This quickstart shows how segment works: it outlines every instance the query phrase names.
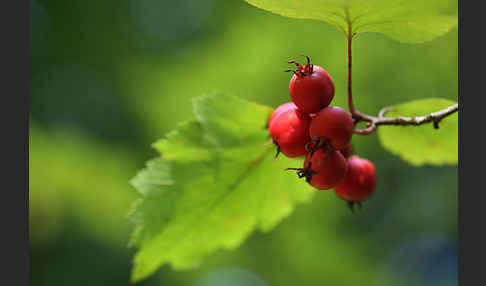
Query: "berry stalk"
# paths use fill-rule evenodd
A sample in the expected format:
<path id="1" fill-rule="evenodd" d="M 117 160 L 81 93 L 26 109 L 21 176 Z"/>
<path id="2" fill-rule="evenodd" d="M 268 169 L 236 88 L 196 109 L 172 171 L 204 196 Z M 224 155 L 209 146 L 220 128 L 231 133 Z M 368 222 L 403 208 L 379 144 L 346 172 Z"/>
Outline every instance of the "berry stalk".
<path id="1" fill-rule="evenodd" d="M 366 128 L 362 129 L 355 129 L 353 132 L 360 135 L 367 135 L 375 132 L 378 126 L 385 125 L 416 126 L 432 122 L 435 129 L 439 129 L 439 122 L 444 118 L 458 111 L 458 104 L 453 105 L 441 110 L 424 116 L 414 117 L 384 117 L 385 113 L 393 109 L 393 107 L 385 107 L 381 109 L 377 117 L 365 114 L 357 110 L 354 104 L 352 94 L 352 39 L 357 34 L 352 32 L 351 21 L 347 12 L 346 15 L 346 19 L 348 27 L 347 36 L 347 48 L 348 74 L 347 79 L 348 105 L 349 111 L 353 118 L 355 124 L 361 121 L 366 121 L 367 123 Z"/>

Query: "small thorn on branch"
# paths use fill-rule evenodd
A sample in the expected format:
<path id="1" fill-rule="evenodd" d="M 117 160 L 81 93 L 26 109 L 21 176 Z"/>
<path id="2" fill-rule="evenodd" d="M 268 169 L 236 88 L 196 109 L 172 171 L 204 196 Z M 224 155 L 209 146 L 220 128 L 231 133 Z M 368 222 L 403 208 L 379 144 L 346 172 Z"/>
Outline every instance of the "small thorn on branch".
<path id="1" fill-rule="evenodd" d="M 433 125 L 434 129 L 439 129 L 439 124 L 440 120 L 433 120 Z"/>

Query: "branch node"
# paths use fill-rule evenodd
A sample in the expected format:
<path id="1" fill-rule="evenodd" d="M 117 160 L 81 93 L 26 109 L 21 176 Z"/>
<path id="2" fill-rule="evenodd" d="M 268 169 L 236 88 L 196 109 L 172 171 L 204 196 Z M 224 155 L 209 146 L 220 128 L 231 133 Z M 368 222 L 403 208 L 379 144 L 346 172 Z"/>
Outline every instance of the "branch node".
<path id="1" fill-rule="evenodd" d="M 354 126 L 355 125 L 363 120 L 361 119 L 363 118 L 357 117 L 353 115 L 352 117 L 353 121 Z"/>

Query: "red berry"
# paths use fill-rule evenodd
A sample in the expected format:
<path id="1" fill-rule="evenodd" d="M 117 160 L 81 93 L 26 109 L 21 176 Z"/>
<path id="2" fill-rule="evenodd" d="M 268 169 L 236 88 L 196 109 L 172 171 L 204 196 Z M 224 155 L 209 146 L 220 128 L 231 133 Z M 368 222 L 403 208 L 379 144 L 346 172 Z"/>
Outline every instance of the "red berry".
<path id="1" fill-rule="evenodd" d="M 347 159 L 348 158 L 352 155 L 353 155 L 354 151 L 352 146 L 350 142 L 349 144 L 348 144 L 344 147 L 340 149 L 339 150 L 343 156 Z"/>
<path id="2" fill-rule="evenodd" d="M 305 68 L 299 68 L 299 71 L 296 71 L 290 81 L 289 86 L 289 91 L 291 99 L 300 110 L 305 113 L 315 113 L 330 104 L 334 96 L 334 84 L 329 74 L 321 67 L 307 64 Z"/>
<path id="3" fill-rule="evenodd" d="M 289 102 L 281 105 L 274 110 L 268 121 L 268 127 L 270 128 L 272 121 L 282 113 L 290 109 L 297 109 L 297 107 L 293 102 Z"/>
<path id="4" fill-rule="evenodd" d="M 376 173 L 374 165 L 368 160 L 359 157 L 353 154 L 348 161 L 348 170 L 344 179 L 336 186 L 334 190 L 337 196 L 338 196 L 349 202 L 360 202 L 365 200 L 371 196 L 375 189 L 376 183 Z"/>
<path id="5" fill-rule="evenodd" d="M 342 108 L 333 106 L 328 106 L 330 107 L 323 108 L 312 120 L 309 131 L 312 140 L 323 140 L 334 148 L 339 149 L 345 148 L 350 142 L 352 137 L 354 124 L 351 116 Z"/>
<path id="6" fill-rule="evenodd" d="M 282 112 L 281 114 L 274 118 L 269 129 L 271 137 L 273 138 L 274 142 L 278 147 L 280 151 L 288 157 L 296 157 L 306 155 L 306 145 L 310 140 L 309 134 L 308 132 L 311 120 L 309 116 L 296 109 L 290 109 Z"/>
<path id="7" fill-rule="evenodd" d="M 325 190 L 330 189 L 337 185 L 344 177 L 347 171 L 347 163 L 345 159 L 339 151 L 321 148 L 313 153 L 308 154 L 304 163 L 304 168 L 300 169 L 297 169 L 300 177 L 305 177 L 307 182 L 314 187 L 321 190 Z"/>

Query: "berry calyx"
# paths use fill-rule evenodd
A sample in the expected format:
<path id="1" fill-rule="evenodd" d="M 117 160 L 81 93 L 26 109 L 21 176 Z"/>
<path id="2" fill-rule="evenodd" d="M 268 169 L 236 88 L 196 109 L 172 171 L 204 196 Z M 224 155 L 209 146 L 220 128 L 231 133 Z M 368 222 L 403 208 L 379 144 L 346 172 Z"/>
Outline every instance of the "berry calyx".
<path id="1" fill-rule="evenodd" d="M 314 141 L 324 141 L 336 149 L 343 149 L 350 143 L 353 133 L 354 124 L 351 115 L 342 108 L 334 106 L 328 106 L 319 111 L 315 117 L 312 120 L 309 131 L 311 139 Z"/>
<path id="2" fill-rule="evenodd" d="M 336 195 L 350 203 L 359 203 L 369 198 L 374 192 L 376 185 L 376 171 L 374 165 L 368 160 L 359 157 L 353 154 L 348 161 L 348 169 L 345 177 L 334 189 Z"/>
<path id="3" fill-rule="evenodd" d="M 287 102 L 289 103 L 285 103 L 277 107 L 273 112 L 268 121 L 268 128 L 270 128 L 272 121 L 282 113 L 290 109 L 297 109 L 297 106 L 292 102 Z"/>
<path id="4" fill-rule="evenodd" d="M 304 163 L 304 168 L 288 168 L 288 170 L 296 170 L 298 175 L 301 178 L 305 176 L 307 183 L 320 190 L 327 190 L 333 188 L 341 181 L 342 181 L 347 171 L 347 163 L 345 159 L 339 151 L 325 148 L 321 148 L 313 153 L 308 153 L 308 154 Z"/>
<path id="5" fill-rule="evenodd" d="M 297 70 L 286 70 L 294 73 L 289 84 L 289 92 L 292 100 L 301 111 L 308 114 L 312 113 L 316 113 L 321 109 L 329 105 L 334 97 L 334 84 L 329 74 L 326 70 L 319 66 L 311 64 L 308 56 L 306 65 L 304 66 L 295 61 L 289 61 L 289 63 L 293 63 L 297 65 Z"/>
<path id="6" fill-rule="evenodd" d="M 296 109 L 289 109 L 284 111 L 272 120 L 269 130 L 274 143 L 277 145 L 277 156 L 279 151 L 288 157 L 296 157 L 303 156 L 307 153 L 305 147 L 310 140 L 309 134 L 308 132 L 311 120 L 309 116 Z"/>

